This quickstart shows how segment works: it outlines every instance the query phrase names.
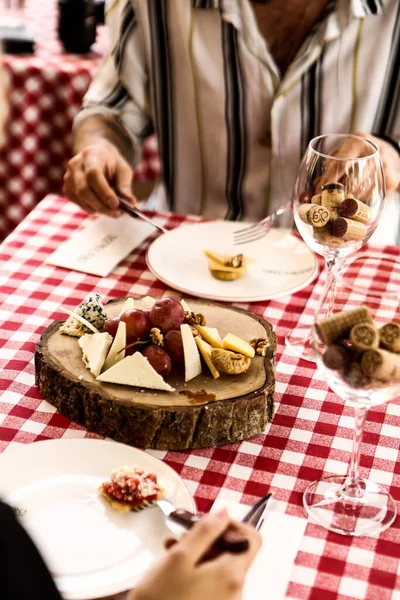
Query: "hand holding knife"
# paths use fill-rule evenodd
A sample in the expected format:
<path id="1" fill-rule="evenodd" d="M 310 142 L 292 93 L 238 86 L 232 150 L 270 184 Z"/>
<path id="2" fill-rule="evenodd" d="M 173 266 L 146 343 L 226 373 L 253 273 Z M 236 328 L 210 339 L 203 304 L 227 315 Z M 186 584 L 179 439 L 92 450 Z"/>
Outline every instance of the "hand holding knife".
<path id="1" fill-rule="evenodd" d="M 249 546 L 248 540 L 244 538 L 237 532 L 233 528 L 229 528 L 216 542 L 206 557 L 213 556 L 213 557 L 224 552 L 237 553 L 245 552 Z M 257 530 L 259 530 L 264 520 L 263 518 L 270 498 L 273 496 L 271 492 L 258 501 L 243 518 L 242 522 L 251 525 Z M 182 509 L 178 509 L 168 513 L 168 516 L 171 520 L 189 530 L 201 519 L 201 517 Z M 163 500 L 156 502 L 166 515 L 165 507 L 162 506 Z"/>

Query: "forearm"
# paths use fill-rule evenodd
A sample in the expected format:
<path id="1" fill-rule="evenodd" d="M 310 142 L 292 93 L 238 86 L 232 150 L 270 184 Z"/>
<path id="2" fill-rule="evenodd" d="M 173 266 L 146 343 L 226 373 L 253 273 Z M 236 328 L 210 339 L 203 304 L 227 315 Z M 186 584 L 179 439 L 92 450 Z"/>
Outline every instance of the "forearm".
<path id="1" fill-rule="evenodd" d="M 89 115 L 85 118 L 75 127 L 73 135 L 73 154 L 76 155 L 89 146 L 94 145 L 113 146 L 131 166 L 134 162 L 135 156 L 134 148 L 131 140 L 117 118 L 112 115 L 97 114 L 95 115 Z"/>

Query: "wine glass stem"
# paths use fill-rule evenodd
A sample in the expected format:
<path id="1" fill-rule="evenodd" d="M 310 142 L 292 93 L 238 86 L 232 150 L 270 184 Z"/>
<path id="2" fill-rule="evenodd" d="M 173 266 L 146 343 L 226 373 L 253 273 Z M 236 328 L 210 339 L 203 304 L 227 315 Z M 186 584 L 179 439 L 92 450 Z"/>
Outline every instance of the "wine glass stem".
<path id="1" fill-rule="evenodd" d="M 324 286 L 314 317 L 314 321 L 318 321 L 322 319 L 331 316 L 337 291 L 339 289 L 342 278 L 343 269 L 345 263 L 344 259 L 334 259 L 336 258 L 329 259 L 325 258 L 325 267 L 326 277 Z M 324 315 L 322 312 L 323 306 L 325 309 Z"/>
<path id="2" fill-rule="evenodd" d="M 362 407 L 355 407 L 355 428 L 354 432 L 352 453 L 345 482 L 342 488 L 342 496 L 350 500 L 353 499 L 358 499 L 363 496 L 363 491 L 359 483 L 359 466 L 361 449 L 361 445 L 368 408 Z"/>

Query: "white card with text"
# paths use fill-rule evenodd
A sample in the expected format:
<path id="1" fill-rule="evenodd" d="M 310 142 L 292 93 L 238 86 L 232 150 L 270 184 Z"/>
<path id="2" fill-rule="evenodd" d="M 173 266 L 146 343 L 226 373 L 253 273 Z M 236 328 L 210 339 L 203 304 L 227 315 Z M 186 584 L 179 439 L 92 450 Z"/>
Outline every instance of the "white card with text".
<path id="1" fill-rule="evenodd" d="M 294 563 L 302 541 L 307 524 L 307 519 L 294 516 L 272 510 L 273 506 L 273 499 L 270 499 L 260 531 L 262 538 L 262 545 L 247 575 L 243 592 L 243 600 L 284 600 L 287 587 L 289 583 Z M 239 519 L 243 518 L 250 508 L 217 498 L 210 512 L 215 512 L 225 507 L 233 518 Z"/>
<path id="2" fill-rule="evenodd" d="M 114 219 L 104 216 L 89 221 L 83 229 L 74 234 L 44 261 L 48 264 L 103 277 L 112 272 L 116 265 L 128 255 L 134 248 L 138 246 L 150 235 L 155 231 L 151 225 L 139 219 L 134 219 L 128 215 L 122 215 L 119 219 Z"/>

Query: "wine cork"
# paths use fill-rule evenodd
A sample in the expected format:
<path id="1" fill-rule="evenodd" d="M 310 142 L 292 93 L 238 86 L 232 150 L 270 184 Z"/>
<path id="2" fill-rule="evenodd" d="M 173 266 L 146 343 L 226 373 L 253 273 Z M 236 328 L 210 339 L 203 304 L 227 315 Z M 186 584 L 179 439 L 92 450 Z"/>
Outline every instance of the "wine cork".
<path id="1" fill-rule="evenodd" d="M 321 199 L 321 206 L 323 206 L 329 210 L 331 220 L 336 219 L 339 215 L 339 208 L 341 204 L 345 198 L 344 187 L 341 183 L 333 183 L 322 186 Z"/>
<path id="2" fill-rule="evenodd" d="M 368 323 L 358 323 L 352 327 L 349 334 L 349 338 L 353 348 L 357 351 L 364 351 L 368 349 L 377 349 L 379 345 L 380 338 L 378 330 L 372 325 Z"/>
<path id="3" fill-rule="evenodd" d="M 371 324 L 373 323 L 367 308 L 362 306 L 345 312 L 338 313 L 322 321 L 318 322 L 315 326 L 317 334 L 323 343 L 328 344 L 347 337 L 353 327 L 359 323 L 365 322 Z"/>
<path id="4" fill-rule="evenodd" d="M 362 370 L 360 363 L 354 361 L 349 364 L 344 376 L 345 381 L 353 388 L 362 388 L 369 384 L 371 380 Z"/>
<path id="5" fill-rule="evenodd" d="M 374 379 L 389 383 L 396 382 L 400 382 L 400 355 L 392 353 L 381 349 L 376 350 L 368 350 L 362 355 L 361 362 L 361 368 L 364 374 Z"/>
<path id="6" fill-rule="evenodd" d="M 330 217 L 330 213 L 326 208 L 319 205 L 311 204 L 304 204 L 300 206 L 298 211 L 301 219 L 305 222 L 312 225 L 313 227 L 320 228 L 325 226 L 329 221 Z"/>
<path id="7" fill-rule="evenodd" d="M 372 216 L 372 212 L 369 206 L 351 196 L 346 196 L 345 200 L 342 203 L 339 208 L 339 212 L 342 217 L 349 218 L 365 224 L 371 221 Z"/>
<path id="8" fill-rule="evenodd" d="M 363 239 L 367 234 L 368 230 L 365 224 L 351 219 L 347 219 L 342 217 L 339 217 L 331 223 L 331 232 L 334 237 L 338 237 L 345 241 L 359 241 Z"/>
<path id="9" fill-rule="evenodd" d="M 313 196 L 312 195 L 311 202 L 313 204 L 321 205 L 321 194 L 317 194 Z"/>
<path id="10" fill-rule="evenodd" d="M 346 241 L 340 238 L 333 236 L 330 232 L 329 226 L 318 229 L 314 229 L 314 238 L 321 244 L 333 248 L 338 248 L 343 247 L 346 243 Z"/>
<path id="11" fill-rule="evenodd" d="M 379 331 L 380 339 L 380 345 L 390 351 L 396 353 L 400 353 L 400 325 L 396 323 L 388 323 L 382 327 Z"/>
<path id="12" fill-rule="evenodd" d="M 344 193 L 344 185 L 339 182 L 335 182 L 331 183 L 328 183 L 321 186 L 321 190 L 323 191 L 325 190 L 329 191 L 336 190 L 343 191 Z"/>
<path id="13" fill-rule="evenodd" d="M 342 344 L 336 343 L 328 345 L 322 356 L 322 360 L 325 366 L 330 369 L 340 371 L 342 374 L 347 368 L 351 355 L 350 349 Z"/>

